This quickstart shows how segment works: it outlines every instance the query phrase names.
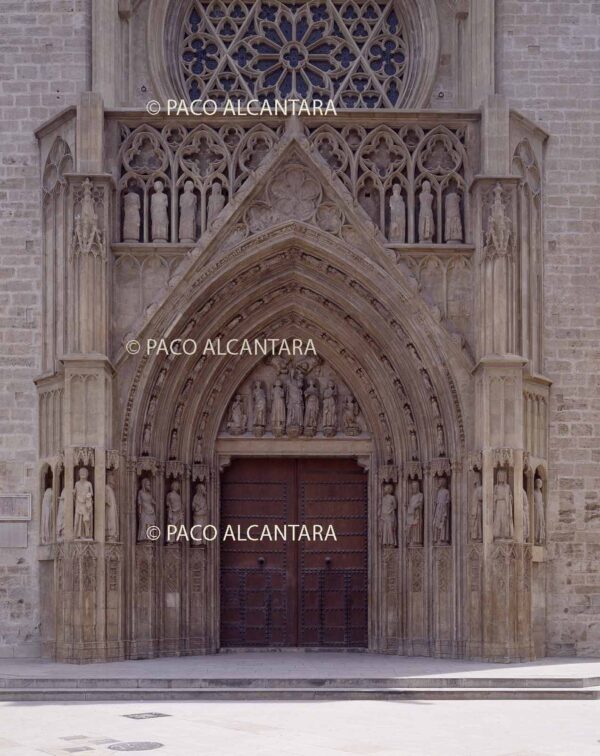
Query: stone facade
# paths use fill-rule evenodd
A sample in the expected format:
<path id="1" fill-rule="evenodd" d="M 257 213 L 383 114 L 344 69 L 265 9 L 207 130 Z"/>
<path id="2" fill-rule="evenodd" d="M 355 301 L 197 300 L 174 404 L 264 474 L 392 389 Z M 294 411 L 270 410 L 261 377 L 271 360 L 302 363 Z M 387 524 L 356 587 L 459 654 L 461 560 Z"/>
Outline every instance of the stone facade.
<path id="1" fill-rule="evenodd" d="M 93 7 L 57 3 L 9 17 L 3 105 L 15 124 L 15 147 L 5 160 L 6 226 L 2 287 L 11 294 L 3 319 L 6 440 L 2 491 L 34 495 L 27 547 L 2 550 L 8 589 L 0 604 L 1 654 L 36 652 L 70 661 L 213 652 L 218 648 L 218 549 L 148 542 L 143 528 L 173 516 L 166 492 L 178 489 L 189 521 L 193 495 L 204 485 L 210 521 L 219 521 L 219 473 L 235 455 L 354 456 L 369 473 L 369 648 L 394 653 L 514 660 L 554 653 L 599 654 L 592 560 L 595 554 L 593 294 L 589 276 L 598 203 L 597 159 L 592 152 L 593 74 L 599 69 L 597 15 L 578 6 L 558 24 L 549 11 L 545 27 L 527 4 L 486 0 L 377 3 L 382 22 L 364 48 L 355 48 L 363 72 L 347 79 L 338 116 L 245 120 L 225 115 L 202 119 L 146 114 L 146 101 L 243 86 L 231 70 L 204 79 L 180 61 L 210 27 L 206 3 L 108 2 Z M 321 364 L 127 355 L 125 341 L 167 334 L 185 339 L 275 336 L 316 338 Z M 56 103 L 47 67 L 35 62 L 41 43 L 67 80 Z M 562 92 L 563 61 L 552 56 L 566 37 L 580 53 Z M 404 50 L 389 61 L 396 69 L 383 77 L 376 59 L 383 40 Z M 299 411 L 316 387 L 322 421 L 313 422 Z M 25 33 L 27 17 L 47 15 L 43 39 Z M 38 387 L 39 422 L 33 421 L 33 379 Z M 279 380 L 289 403 L 274 410 Z M 265 418 L 256 404 L 256 387 L 265 392 Z M 302 38 L 292 38 L 293 57 L 304 55 Z M 342 44 L 323 20 L 329 44 Z M 27 167 L 13 174 L 16 154 Z"/>

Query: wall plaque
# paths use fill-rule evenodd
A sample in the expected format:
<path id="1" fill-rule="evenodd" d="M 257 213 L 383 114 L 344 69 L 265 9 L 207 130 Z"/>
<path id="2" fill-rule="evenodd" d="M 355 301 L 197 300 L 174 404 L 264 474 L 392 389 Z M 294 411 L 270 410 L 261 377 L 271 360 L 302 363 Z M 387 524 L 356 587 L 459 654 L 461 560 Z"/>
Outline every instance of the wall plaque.
<path id="1" fill-rule="evenodd" d="M 31 493 L 24 493 L 22 494 L 0 494 L 0 521 L 26 521 L 31 520 Z"/>

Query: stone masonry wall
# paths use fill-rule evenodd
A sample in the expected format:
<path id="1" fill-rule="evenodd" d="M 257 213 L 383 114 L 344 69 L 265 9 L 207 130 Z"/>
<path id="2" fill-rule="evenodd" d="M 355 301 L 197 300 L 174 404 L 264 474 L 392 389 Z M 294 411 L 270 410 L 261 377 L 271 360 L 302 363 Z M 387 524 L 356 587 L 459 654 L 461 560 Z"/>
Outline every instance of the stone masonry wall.
<path id="1" fill-rule="evenodd" d="M 550 132 L 545 165 L 545 374 L 552 379 L 550 433 L 549 562 L 547 576 L 547 654 L 600 656 L 600 13 L 598 0 L 500 0 L 497 9 L 497 78 L 499 91 L 509 97 L 510 104 Z"/>
<path id="2" fill-rule="evenodd" d="M 37 399 L 33 379 L 41 370 L 41 234 L 40 171 L 38 145 L 33 132 L 43 122 L 77 100 L 78 93 L 90 87 L 91 0 L 3 0 L 0 4 L 0 108 L 2 112 L 2 137 L 0 141 L 0 493 L 29 492 L 33 494 L 33 517 L 28 528 L 28 548 L 0 548 L 0 656 L 39 654 L 39 607 L 37 571 L 37 514 L 39 506 L 36 475 Z"/>

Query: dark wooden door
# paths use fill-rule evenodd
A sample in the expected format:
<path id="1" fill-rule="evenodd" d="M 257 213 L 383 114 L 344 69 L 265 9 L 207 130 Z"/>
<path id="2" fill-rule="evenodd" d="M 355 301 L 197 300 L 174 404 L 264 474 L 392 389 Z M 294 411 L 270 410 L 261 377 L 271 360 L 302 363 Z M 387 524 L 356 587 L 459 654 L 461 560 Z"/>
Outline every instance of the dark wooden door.
<path id="1" fill-rule="evenodd" d="M 221 543 L 221 646 L 251 646 L 365 647 L 368 641 L 367 626 L 367 476 L 352 459 L 240 459 L 234 461 L 223 474 L 221 489 L 221 535 L 230 524 L 236 533 L 239 527 L 243 535 L 248 525 L 270 526 L 294 523 L 307 525 L 312 535 L 314 525 L 322 525 L 324 535 L 329 524 L 333 525 L 338 540 L 298 540 L 225 541 Z"/>

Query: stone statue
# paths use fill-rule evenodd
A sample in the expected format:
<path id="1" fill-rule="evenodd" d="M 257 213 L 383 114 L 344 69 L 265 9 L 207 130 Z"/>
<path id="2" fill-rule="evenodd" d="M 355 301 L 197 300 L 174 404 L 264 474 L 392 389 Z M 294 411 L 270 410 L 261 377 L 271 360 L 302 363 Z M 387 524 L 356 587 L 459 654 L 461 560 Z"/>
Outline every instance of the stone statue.
<path id="1" fill-rule="evenodd" d="M 483 537 L 483 488 L 480 472 L 475 477 L 472 501 L 472 505 L 470 523 L 470 536 L 472 541 L 477 542 L 481 542 Z"/>
<path id="2" fill-rule="evenodd" d="M 173 424 L 176 428 L 180 426 L 182 414 L 184 406 L 183 404 L 178 404 L 176 408 L 175 416 L 174 417 Z"/>
<path id="3" fill-rule="evenodd" d="M 411 493 L 407 509 L 407 545 L 423 545 L 424 504 L 424 496 L 420 489 L 420 485 L 417 479 L 410 482 L 410 491 Z"/>
<path id="4" fill-rule="evenodd" d="M 171 483 L 170 491 L 168 493 L 166 497 L 167 523 L 169 525 L 175 526 L 178 528 L 184 524 L 184 515 L 182 499 L 180 493 L 180 482 L 175 478 Z"/>
<path id="5" fill-rule="evenodd" d="M 530 512 L 528 496 L 524 487 L 522 492 L 523 500 L 523 540 L 526 544 L 530 539 Z"/>
<path id="6" fill-rule="evenodd" d="M 383 492 L 380 517 L 381 521 L 381 533 L 382 545 L 387 546 L 397 546 L 397 501 L 394 492 L 394 485 L 390 482 L 385 482 L 383 488 Z"/>
<path id="7" fill-rule="evenodd" d="M 308 385 L 304 392 L 305 400 L 304 429 L 305 436 L 314 436 L 317 430 L 319 411 L 319 389 L 314 379 L 308 379 Z"/>
<path id="8" fill-rule="evenodd" d="M 137 497 L 138 525 L 138 541 L 145 541 L 150 540 L 147 533 L 148 528 L 156 525 L 156 518 L 155 503 L 151 491 L 150 482 L 149 478 L 143 478 Z"/>
<path id="9" fill-rule="evenodd" d="M 222 191 L 222 186 L 218 181 L 214 181 L 211 186 L 208 202 L 207 221 L 209 225 L 223 208 L 225 204 L 225 198 Z"/>
<path id="10" fill-rule="evenodd" d="M 254 384 L 252 395 L 253 401 L 253 410 L 254 436 L 263 436 L 266 424 L 267 406 L 266 394 L 262 386 L 261 382 L 257 380 Z"/>
<path id="11" fill-rule="evenodd" d="M 418 447 L 416 431 L 412 428 L 409 432 L 410 451 L 412 460 L 418 460 L 419 455 L 418 451 Z"/>
<path id="12" fill-rule="evenodd" d="M 450 493 L 447 486 L 447 481 L 445 477 L 439 478 L 439 484 L 435 502 L 433 521 L 433 540 L 435 544 L 450 544 Z"/>
<path id="13" fill-rule="evenodd" d="M 460 205 L 460 198 L 458 193 L 451 191 L 446 195 L 445 202 L 445 221 L 444 236 L 446 242 L 462 242 L 463 238 L 463 234 Z"/>
<path id="14" fill-rule="evenodd" d="M 123 226 L 123 241 L 137 243 L 140 239 L 140 223 L 141 225 L 140 213 L 141 203 L 139 194 L 130 188 L 123 198 L 124 215 Z"/>
<path id="15" fill-rule="evenodd" d="M 47 487 L 44 491 L 41 508 L 41 543 L 46 544 L 51 542 L 52 536 L 52 487 Z"/>
<path id="16" fill-rule="evenodd" d="M 57 513 L 56 522 L 56 538 L 58 542 L 63 541 L 64 537 L 65 515 L 65 489 L 63 488 L 60 494 L 58 501 Z"/>
<path id="17" fill-rule="evenodd" d="M 493 513 L 493 533 L 495 539 L 506 540 L 512 539 L 514 535 L 514 522 L 513 499 L 512 492 L 510 486 L 507 482 L 507 477 L 506 470 L 500 468 L 497 473 L 497 478 L 493 493 L 494 512 Z"/>
<path id="18" fill-rule="evenodd" d="M 168 242 L 168 197 L 164 192 L 164 185 L 162 181 L 158 180 L 153 183 L 154 191 L 151 197 L 151 217 L 152 241 Z"/>
<path id="19" fill-rule="evenodd" d="M 75 220 L 74 239 L 73 238 L 75 251 L 87 254 L 101 252 L 103 249 L 103 243 L 102 234 L 99 228 L 98 219 L 95 207 L 95 202 L 92 191 L 93 187 L 92 182 L 87 177 L 82 184 L 83 192 L 81 203 L 80 211 Z"/>
<path id="20" fill-rule="evenodd" d="M 194 447 L 194 452 L 193 456 L 194 458 L 194 462 L 202 462 L 202 436 L 197 436 Z"/>
<path id="21" fill-rule="evenodd" d="M 197 486 L 192 502 L 192 525 L 202 529 L 208 525 L 208 504 L 206 483 L 204 481 L 200 481 Z"/>
<path id="22" fill-rule="evenodd" d="M 88 471 L 86 467 L 79 468 L 79 479 L 75 484 L 74 492 L 75 502 L 75 519 L 74 534 L 76 539 L 91 539 L 93 526 L 93 491 L 91 482 L 88 479 Z"/>
<path id="23" fill-rule="evenodd" d="M 433 195 L 431 192 L 431 185 L 429 181 L 425 180 L 422 185 L 422 189 L 419 196 L 419 210 L 418 233 L 418 238 L 419 242 L 432 242 L 435 232 L 435 225 L 433 211 Z"/>
<path id="24" fill-rule="evenodd" d="M 153 419 L 156 412 L 157 404 L 157 398 L 154 394 L 150 400 L 148 407 L 146 419 L 148 423 L 151 423 Z"/>
<path id="25" fill-rule="evenodd" d="M 333 380 L 330 379 L 323 393 L 323 433 L 327 436 L 332 436 L 336 434 L 337 430 L 337 389 Z"/>
<path id="26" fill-rule="evenodd" d="M 546 532 L 545 513 L 543 491 L 543 480 L 539 477 L 535 478 L 533 498 L 534 502 L 535 530 L 535 543 L 540 545 L 545 543 L 546 539 Z"/>
<path id="27" fill-rule="evenodd" d="M 151 448 L 151 431 L 152 429 L 150 424 L 146 424 L 144 427 L 142 443 L 142 455 L 149 455 Z"/>
<path id="28" fill-rule="evenodd" d="M 409 427 L 413 427 L 415 426 L 413 414 L 409 404 L 404 404 L 403 409 L 406 419 L 408 426 Z"/>
<path id="29" fill-rule="evenodd" d="M 360 435 L 361 429 L 357 419 L 359 412 L 358 404 L 352 395 L 349 395 L 345 397 L 342 410 L 342 426 L 345 434 L 349 436 L 355 436 Z"/>
<path id="30" fill-rule="evenodd" d="M 401 184 L 395 183 L 392 188 L 392 194 L 389 200 L 390 217 L 389 238 L 390 242 L 404 243 L 406 234 L 406 209 L 401 190 Z"/>
<path id="31" fill-rule="evenodd" d="M 302 432 L 304 415 L 304 405 L 303 382 L 302 376 L 299 372 L 296 376 L 292 376 L 288 387 L 287 402 L 287 433 L 291 436 L 298 435 Z"/>
<path id="32" fill-rule="evenodd" d="M 114 489 L 114 477 L 110 472 L 107 476 L 105 488 L 105 533 L 106 541 L 117 541 L 119 534 L 118 511 L 116 497 Z"/>
<path id="33" fill-rule="evenodd" d="M 184 190 L 180 197 L 179 208 L 180 206 L 179 229 L 179 241 L 186 243 L 194 243 L 196 240 L 196 225 L 197 197 L 194 191 L 194 182 L 188 179 L 184 184 Z"/>
<path id="34" fill-rule="evenodd" d="M 506 210 L 502 196 L 502 187 L 498 182 L 493 190 L 494 197 L 492 203 L 488 224 L 488 229 L 486 235 L 485 251 L 486 255 L 493 255 L 504 256 L 508 254 L 511 236 L 511 219 L 507 216 Z"/>
<path id="35" fill-rule="evenodd" d="M 273 435 L 280 436 L 285 432 L 286 421 L 285 390 L 282 381 L 277 378 L 273 385 L 272 390 L 271 423 Z"/>
<path id="36" fill-rule="evenodd" d="M 178 430 L 173 428 L 171 435 L 169 451 L 169 459 L 176 459 L 178 450 Z"/>
<path id="37" fill-rule="evenodd" d="M 441 414 L 439 406 L 439 404 L 436 397 L 435 396 L 431 396 L 430 398 L 430 402 L 432 409 L 434 417 L 437 421 L 441 419 Z"/>
<path id="38" fill-rule="evenodd" d="M 227 423 L 227 431 L 233 435 L 242 435 L 246 430 L 247 417 L 242 396 L 238 393 L 234 399 L 230 408 L 229 419 Z"/>
<path id="39" fill-rule="evenodd" d="M 436 447 L 437 453 L 439 457 L 444 457 L 446 452 L 445 443 L 445 438 L 443 426 L 440 424 L 438 424 L 436 430 Z"/>

